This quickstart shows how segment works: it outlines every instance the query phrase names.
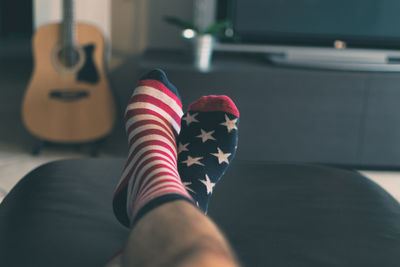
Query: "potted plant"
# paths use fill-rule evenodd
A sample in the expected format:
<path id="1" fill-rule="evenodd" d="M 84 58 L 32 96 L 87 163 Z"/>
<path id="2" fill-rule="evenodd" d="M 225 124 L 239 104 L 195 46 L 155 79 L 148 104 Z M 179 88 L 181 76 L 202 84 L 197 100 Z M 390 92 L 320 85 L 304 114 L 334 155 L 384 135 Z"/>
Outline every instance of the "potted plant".
<path id="1" fill-rule="evenodd" d="M 187 39 L 193 39 L 194 65 L 198 70 L 206 72 L 209 71 L 213 50 L 215 39 L 219 37 L 225 36 L 232 37 L 231 24 L 229 21 L 220 21 L 213 24 L 209 26 L 204 29 L 200 29 L 190 21 L 186 21 L 176 17 L 169 16 L 165 16 L 164 21 L 172 25 L 176 26 L 182 30 L 182 36 Z"/>

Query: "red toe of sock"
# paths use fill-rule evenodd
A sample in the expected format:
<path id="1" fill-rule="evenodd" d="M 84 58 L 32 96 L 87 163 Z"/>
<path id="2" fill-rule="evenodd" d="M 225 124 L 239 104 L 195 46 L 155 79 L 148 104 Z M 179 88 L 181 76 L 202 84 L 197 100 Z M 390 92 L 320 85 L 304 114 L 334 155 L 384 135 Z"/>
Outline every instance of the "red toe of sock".
<path id="1" fill-rule="evenodd" d="M 239 112 L 235 104 L 234 103 L 228 96 L 224 95 L 210 95 L 208 96 L 204 96 L 200 98 L 194 102 L 190 105 L 188 110 L 191 111 L 198 111 L 205 112 L 220 111 L 232 114 L 236 116 L 237 117 L 239 117 Z"/>

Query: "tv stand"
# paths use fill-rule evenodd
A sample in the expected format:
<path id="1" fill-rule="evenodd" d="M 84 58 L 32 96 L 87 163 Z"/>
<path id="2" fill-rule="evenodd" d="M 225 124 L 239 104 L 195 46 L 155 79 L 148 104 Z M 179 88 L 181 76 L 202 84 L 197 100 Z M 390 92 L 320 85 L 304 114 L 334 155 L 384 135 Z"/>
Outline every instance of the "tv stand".
<path id="1" fill-rule="evenodd" d="M 343 48 L 343 49 L 324 47 L 306 47 L 284 46 L 237 44 L 228 44 L 218 43 L 215 47 L 216 51 L 228 52 L 257 53 L 265 54 L 266 58 L 271 62 L 279 65 L 323 69 L 349 71 L 387 72 L 400 72 L 400 51 L 392 50 L 365 49 Z"/>
<path id="2" fill-rule="evenodd" d="M 265 64 L 265 60 L 257 54 L 225 53 L 218 52 L 214 55 L 210 72 L 205 73 L 197 71 L 191 60 L 191 54 L 180 51 L 148 51 L 139 59 L 133 57 L 132 62 L 139 62 L 138 73 L 142 74 L 153 68 L 161 68 L 165 70 L 170 80 L 179 89 L 185 111 L 189 104 L 204 95 L 228 95 L 234 100 L 240 111 L 239 146 L 236 158 L 244 160 L 264 162 L 268 161 L 313 162 L 364 168 L 400 169 L 400 72 L 356 72 L 327 70 L 304 68 L 288 68 L 269 64 Z M 117 79 L 123 89 L 135 82 L 132 76 L 132 63 L 125 68 L 129 82 Z"/>

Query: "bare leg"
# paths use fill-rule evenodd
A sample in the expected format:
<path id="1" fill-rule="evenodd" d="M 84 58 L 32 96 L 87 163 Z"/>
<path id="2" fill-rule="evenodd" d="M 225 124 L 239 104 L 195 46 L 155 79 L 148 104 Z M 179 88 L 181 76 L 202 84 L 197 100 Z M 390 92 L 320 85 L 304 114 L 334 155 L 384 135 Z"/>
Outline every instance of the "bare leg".
<path id="1" fill-rule="evenodd" d="M 131 266 L 196 266 L 239 266 L 225 238 L 215 224 L 199 210 L 191 204 L 184 201 L 173 201 L 165 204 L 153 210 L 144 216 L 135 226 L 131 232 L 121 257 L 115 259 L 106 266 L 120 266 L 124 267 Z"/>
<path id="2" fill-rule="evenodd" d="M 176 138 L 180 130 L 180 119 L 183 113 L 179 95 L 176 88 L 170 83 L 162 70 L 157 69 L 150 72 L 142 77 L 133 93 L 125 114 L 126 126 L 129 142 L 129 154 L 119 182 L 114 193 L 113 202 L 114 213 L 119 221 L 124 225 L 132 229 L 120 260 L 119 265 L 124 266 L 237 266 L 232 253 L 224 237 L 218 229 L 194 204 L 198 202 L 189 194 L 178 173 L 178 167 Z M 218 175 L 209 169 L 207 173 L 197 175 L 206 178 L 201 185 L 208 197 L 216 183 L 210 180 L 209 176 Z M 204 157 L 192 158 L 188 156 L 181 164 L 204 166 L 199 160 Z M 219 111 L 220 106 L 225 107 L 227 102 L 225 98 L 219 98 L 212 109 Z M 221 135 L 202 137 L 202 144 L 209 139 L 216 141 Z M 221 151 L 215 160 L 215 164 L 228 163 L 224 160 L 220 161 Z M 221 126 L 223 132 L 230 131 Z M 206 100 L 199 108 L 204 108 Z M 115 264 L 110 266 L 116 266 L 117 261 L 111 261 Z M 212 130 L 209 135 L 216 131 Z"/>
<path id="3" fill-rule="evenodd" d="M 125 252 L 122 256 L 122 266 L 237 266 L 232 253 L 224 237 L 212 221 L 196 208 L 192 205 L 183 201 L 174 201 L 166 204 L 155 209 L 140 220 L 131 233 L 126 247 Z"/>

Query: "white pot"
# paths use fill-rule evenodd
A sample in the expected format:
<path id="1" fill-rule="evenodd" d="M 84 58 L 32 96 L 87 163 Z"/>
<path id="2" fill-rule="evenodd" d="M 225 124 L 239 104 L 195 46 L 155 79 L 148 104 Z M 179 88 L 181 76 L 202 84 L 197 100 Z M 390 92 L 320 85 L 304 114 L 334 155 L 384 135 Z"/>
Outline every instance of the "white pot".
<path id="1" fill-rule="evenodd" d="M 212 55 L 215 41 L 215 39 L 212 35 L 208 34 L 203 34 L 205 35 L 199 35 L 194 38 L 193 37 L 194 45 L 193 43 L 194 53 L 194 64 L 195 68 L 199 70 L 199 71 L 206 72 L 210 70 L 211 66 Z"/>

